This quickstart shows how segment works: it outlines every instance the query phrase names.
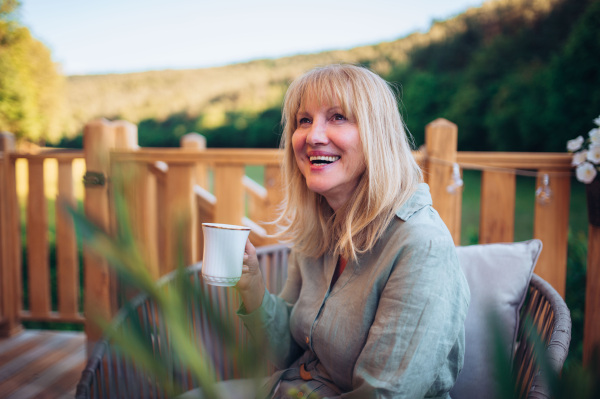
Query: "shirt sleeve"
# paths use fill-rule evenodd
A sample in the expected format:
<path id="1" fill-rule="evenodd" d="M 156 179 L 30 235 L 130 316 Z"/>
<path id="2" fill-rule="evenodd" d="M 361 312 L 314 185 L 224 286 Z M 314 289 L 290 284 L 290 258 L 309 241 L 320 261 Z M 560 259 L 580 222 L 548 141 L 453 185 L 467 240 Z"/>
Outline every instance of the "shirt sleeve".
<path id="1" fill-rule="evenodd" d="M 261 306 L 248 314 L 242 302 L 237 314 L 243 322 L 253 339 L 257 342 L 265 343 L 269 349 L 269 356 L 276 367 L 281 368 L 287 367 L 302 354 L 301 348 L 292 337 L 290 329 L 290 315 L 294 304 L 298 298 L 302 281 L 293 252 L 288 259 L 288 278 L 279 297 L 265 290 Z"/>
<path id="2" fill-rule="evenodd" d="M 453 242 L 445 237 L 409 246 L 401 251 L 380 299 L 373 324 L 370 328 L 366 343 L 358 358 L 353 371 L 353 391 L 341 395 L 342 398 L 413 398 L 433 397 L 446 398 L 462 368 L 464 356 L 464 326 L 469 300 L 469 294 L 467 282 L 459 266 Z"/>

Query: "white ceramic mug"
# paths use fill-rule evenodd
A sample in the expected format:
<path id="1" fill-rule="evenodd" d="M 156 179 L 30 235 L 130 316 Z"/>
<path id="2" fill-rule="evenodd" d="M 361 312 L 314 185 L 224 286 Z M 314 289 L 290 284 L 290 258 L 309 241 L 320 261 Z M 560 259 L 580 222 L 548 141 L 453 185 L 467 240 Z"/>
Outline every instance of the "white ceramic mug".
<path id="1" fill-rule="evenodd" d="M 234 286 L 241 279 L 244 252 L 246 242 L 250 232 L 250 228 L 243 226 L 232 225 L 213 223 L 203 223 L 202 226 L 204 238 L 204 246 L 202 266 L 202 275 L 204 280 L 209 284 L 219 286 Z"/>

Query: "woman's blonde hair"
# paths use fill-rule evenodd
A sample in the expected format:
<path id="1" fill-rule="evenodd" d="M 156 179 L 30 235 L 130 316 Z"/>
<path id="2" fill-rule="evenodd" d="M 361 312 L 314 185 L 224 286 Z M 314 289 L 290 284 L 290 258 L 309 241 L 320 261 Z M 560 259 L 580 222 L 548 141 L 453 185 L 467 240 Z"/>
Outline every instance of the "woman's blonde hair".
<path id="1" fill-rule="evenodd" d="M 394 92 L 386 81 L 366 68 L 350 65 L 331 65 L 313 69 L 293 81 L 285 96 L 282 119 L 283 131 L 281 146 L 284 151 L 282 170 L 285 196 L 281 215 L 276 222 L 282 228 L 279 236 L 285 236 L 293 242 L 296 249 L 309 256 L 320 256 L 327 252 L 353 259 L 359 254 L 369 251 L 381 236 L 394 216 L 395 212 L 414 192 L 422 179 L 422 173 L 413 156 Z M 292 143 L 292 136 L 297 127 L 297 111 L 314 101 L 320 104 L 335 104 L 340 106 L 350 120 L 356 121 L 363 150 L 366 168 L 349 200 L 334 213 L 323 196 L 309 190 L 303 176 L 296 163 Z"/>

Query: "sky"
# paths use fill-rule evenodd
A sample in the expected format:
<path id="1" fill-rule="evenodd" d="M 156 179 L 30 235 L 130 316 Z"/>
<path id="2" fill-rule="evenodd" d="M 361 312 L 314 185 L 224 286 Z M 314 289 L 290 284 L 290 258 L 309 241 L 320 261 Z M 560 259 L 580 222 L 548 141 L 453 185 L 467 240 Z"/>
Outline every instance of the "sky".
<path id="1" fill-rule="evenodd" d="M 481 5 L 485 0 L 312 0 L 295 1 L 278 0 L 21 0 L 20 21 L 51 50 L 53 60 L 61 65 L 62 72 L 67 75 L 138 72 L 150 70 L 203 68 L 266 58 L 271 58 L 336 49 L 344 49 L 398 39 L 416 31 L 427 31 L 433 20 L 442 20 L 461 13 L 470 7 Z"/>

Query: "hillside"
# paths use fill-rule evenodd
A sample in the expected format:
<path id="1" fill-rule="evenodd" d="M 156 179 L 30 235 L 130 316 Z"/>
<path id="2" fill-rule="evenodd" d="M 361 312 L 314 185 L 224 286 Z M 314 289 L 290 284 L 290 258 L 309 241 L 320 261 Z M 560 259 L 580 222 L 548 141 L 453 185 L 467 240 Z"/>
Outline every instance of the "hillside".
<path id="1" fill-rule="evenodd" d="M 149 118 L 163 120 L 174 114 L 184 113 L 188 116 L 203 116 L 202 126 L 209 128 L 223 126 L 226 112 L 237 111 L 255 113 L 280 105 L 283 93 L 289 84 L 295 77 L 314 66 L 340 62 L 368 64 L 376 71 L 384 75 L 394 66 L 406 61 L 408 51 L 431 40 L 428 35 L 415 34 L 406 38 L 391 42 L 355 48 L 347 51 L 334 51 L 265 60 L 260 60 L 214 68 L 190 70 L 170 70 L 123 74 L 80 76 L 69 77 L 67 85 L 68 101 L 73 119 L 70 124 L 69 134 L 81 129 L 81 124 L 95 117 L 121 117 L 136 122 Z"/>
<path id="2" fill-rule="evenodd" d="M 139 124 L 140 145 L 163 146 L 177 145 L 180 136 L 193 130 L 207 135 L 209 146 L 273 147 L 277 145 L 282 95 L 290 80 L 314 66 L 337 62 L 357 63 L 368 66 L 398 86 L 401 92 L 403 114 L 418 143 L 422 142 L 424 124 L 438 117 L 445 117 L 459 124 L 459 149 L 482 149 L 563 151 L 565 140 L 586 132 L 591 120 L 600 113 L 599 67 L 600 39 L 599 34 L 600 2 L 592 0 L 495 0 L 450 19 L 433 23 L 428 33 L 416 33 L 394 41 L 342 51 L 333 51 L 194 70 L 171 70 L 140 73 L 68 77 L 67 81 L 68 107 L 65 133 L 72 138 L 80 134 L 84 123 L 96 117 L 122 118 Z M 63 140 L 62 145 L 77 145 L 78 140 Z"/>

